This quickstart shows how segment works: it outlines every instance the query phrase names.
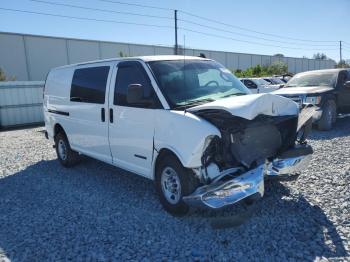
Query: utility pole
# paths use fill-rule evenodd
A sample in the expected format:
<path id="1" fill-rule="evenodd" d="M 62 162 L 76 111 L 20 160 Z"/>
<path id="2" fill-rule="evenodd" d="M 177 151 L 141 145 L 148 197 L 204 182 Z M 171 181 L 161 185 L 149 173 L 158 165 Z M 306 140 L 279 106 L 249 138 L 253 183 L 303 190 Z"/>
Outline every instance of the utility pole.
<path id="1" fill-rule="evenodd" d="M 174 10 L 175 27 L 175 55 L 178 55 L 178 38 L 177 33 L 178 29 L 177 24 L 177 11 L 179 10 Z"/>
<path id="2" fill-rule="evenodd" d="M 339 41 L 339 55 L 340 59 L 339 63 L 341 66 L 342 67 L 343 67 L 342 64 L 343 59 L 341 51 L 343 51 L 340 49 L 342 49 L 341 45 L 341 41 Z"/>

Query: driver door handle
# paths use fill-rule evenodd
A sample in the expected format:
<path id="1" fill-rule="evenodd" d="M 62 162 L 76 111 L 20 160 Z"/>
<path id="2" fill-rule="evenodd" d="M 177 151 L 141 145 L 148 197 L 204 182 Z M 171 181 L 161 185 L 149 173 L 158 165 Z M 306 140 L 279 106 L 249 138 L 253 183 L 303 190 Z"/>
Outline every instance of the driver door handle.
<path id="1" fill-rule="evenodd" d="M 110 108 L 109 113 L 110 123 L 113 123 L 113 110 L 114 109 Z"/>

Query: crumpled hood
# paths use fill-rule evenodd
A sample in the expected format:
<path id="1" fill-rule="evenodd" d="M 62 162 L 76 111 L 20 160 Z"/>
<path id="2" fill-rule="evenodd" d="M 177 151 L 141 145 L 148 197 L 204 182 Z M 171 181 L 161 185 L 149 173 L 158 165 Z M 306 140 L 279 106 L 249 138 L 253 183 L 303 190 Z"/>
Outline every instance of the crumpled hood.
<path id="1" fill-rule="evenodd" d="M 308 87 L 288 87 L 282 88 L 278 90 L 273 92 L 273 94 L 282 95 L 286 95 L 286 96 L 290 95 L 305 94 L 310 94 L 321 93 L 333 90 L 333 88 L 332 87 L 322 86 L 310 86 Z"/>
<path id="2" fill-rule="evenodd" d="M 299 111 L 298 104 L 290 99 L 281 96 L 275 95 L 269 93 L 267 94 L 256 94 L 237 96 L 230 97 L 211 102 L 201 105 L 197 106 L 187 109 L 188 112 L 196 112 L 201 110 L 216 109 L 228 111 L 230 113 L 235 116 L 244 118 L 250 120 L 254 119 L 257 115 L 281 116 L 294 115 L 298 115 Z"/>

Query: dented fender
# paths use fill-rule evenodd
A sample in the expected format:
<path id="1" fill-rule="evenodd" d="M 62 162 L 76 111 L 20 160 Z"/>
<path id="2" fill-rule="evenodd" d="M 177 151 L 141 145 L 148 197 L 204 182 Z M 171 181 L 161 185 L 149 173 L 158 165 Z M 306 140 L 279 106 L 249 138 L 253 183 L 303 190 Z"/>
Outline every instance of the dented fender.
<path id="1" fill-rule="evenodd" d="M 158 152 L 162 149 L 168 149 L 174 153 L 179 159 L 183 166 L 189 168 L 197 168 L 201 166 L 201 158 L 203 151 L 206 138 L 210 136 L 216 136 L 221 137 L 220 131 L 212 124 L 205 120 L 191 113 L 183 111 L 167 110 L 157 110 L 154 139 L 154 149 Z"/>

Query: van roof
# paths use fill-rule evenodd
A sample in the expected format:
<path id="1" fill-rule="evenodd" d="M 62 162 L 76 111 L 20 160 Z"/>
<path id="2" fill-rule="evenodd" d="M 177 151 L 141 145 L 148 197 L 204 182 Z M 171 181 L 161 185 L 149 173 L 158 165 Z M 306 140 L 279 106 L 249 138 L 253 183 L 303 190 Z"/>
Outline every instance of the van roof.
<path id="1" fill-rule="evenodd" d="M 60 68 L 73 67 L 78 65 L 82 65 L 89 64 L 105 62 L 116 61 L 138 60 L 146 62 L 157 61 L 181 60 L 210 60 L 210 59 L 193 56 L 173 55 L 156 55 L 152 56 L 145 56 L 125 57 L 121 57 L 106 59 L 89 61 L 72 64 L 61 66 L 55 68 Z"/>

